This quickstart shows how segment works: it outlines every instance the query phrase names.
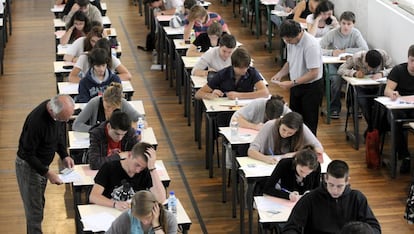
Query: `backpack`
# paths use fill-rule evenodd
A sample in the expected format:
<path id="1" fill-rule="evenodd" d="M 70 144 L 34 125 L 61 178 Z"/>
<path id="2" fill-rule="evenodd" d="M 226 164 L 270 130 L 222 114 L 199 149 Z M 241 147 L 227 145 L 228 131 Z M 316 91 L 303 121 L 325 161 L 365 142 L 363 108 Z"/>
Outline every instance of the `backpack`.
<path id="1" fill-rule="evenodd" d="M 145 50 L 148 51 L 153 51 L 155 48 L 155 40 L 156 42 L 155 34 L 154 34 L 150 32 L 150 33 L 147 34 L 146 41 L 146 46 Z"/>
<path id="2" fill-rule="evenodd" d="M 404 217 L 410 225 L 414 223 L 414 180 L 411 184 L 408 196 L 406 203 L 406 208 L 405 212 Z"/>
<path id="3" fill-rule="evenodd" d="M 366 147 L 366 159 L 367 167 L 369 168 L 378 169 L 380 166 L 380 161 L 379 148 L 380 144 L 379 135 L 379 130 L 375 129 L 367 133 L 365 145 Z"/>

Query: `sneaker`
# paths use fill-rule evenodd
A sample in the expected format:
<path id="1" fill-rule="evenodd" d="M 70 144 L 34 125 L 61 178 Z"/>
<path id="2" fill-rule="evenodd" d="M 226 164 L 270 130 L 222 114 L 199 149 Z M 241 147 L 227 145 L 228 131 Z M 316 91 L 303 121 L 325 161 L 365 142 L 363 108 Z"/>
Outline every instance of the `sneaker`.
<path id="1" fill-rule="evenodd" d="M 339 119 L 340 117 L 339 112 L 337 111 L 332 111 L 330 117 L 332 119 Z"/>
<path id="2" fill-rule="evenodd" d="M 406 174 L 410 172 L 411 163 L 410 158 L 404 158 L 402 161 L 400 168 L 400 174 Z"/>

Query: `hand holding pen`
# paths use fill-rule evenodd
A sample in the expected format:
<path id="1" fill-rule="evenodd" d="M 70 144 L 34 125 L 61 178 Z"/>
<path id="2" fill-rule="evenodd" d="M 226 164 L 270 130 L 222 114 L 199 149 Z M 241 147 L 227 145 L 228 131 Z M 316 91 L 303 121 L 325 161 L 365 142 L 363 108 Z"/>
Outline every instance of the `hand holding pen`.
<path id="1" fill-rule="evenodd" d="M 299 192 L 295 191 L 290 191 L 284 188 L 281 188 L 281 191 L 285 192 L 289 194 L 289 200 L 293 202 L 295 202 L 299 200 L 301 196 L 300 197 Z"/>
<path id="2" fill-rule="evenodd" d="M 270 157 L 266 157 L 266 162 L 269 164 L 276 164 L 278 162 L 278 158 L 276 157 L 275 156 L 272 149 L 271 148 L 270 146 L 269 149 L 268 148 L 270 155 L 271 153 Z"/>
<path id="3" fill-rule="evenodd" d="M 393 91 L 390 98 L 391 98 L 392 101 L 394 101 L 400 96 L 398 91 Z"/>

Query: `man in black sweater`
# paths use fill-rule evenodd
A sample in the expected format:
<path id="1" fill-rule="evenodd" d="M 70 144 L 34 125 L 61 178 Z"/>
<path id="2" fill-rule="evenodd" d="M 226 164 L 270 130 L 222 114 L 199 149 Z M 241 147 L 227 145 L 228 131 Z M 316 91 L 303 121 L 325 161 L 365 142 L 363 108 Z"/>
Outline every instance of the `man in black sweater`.
<path id="1" fill-rule="evenodd" d="M 41 225 L 43 218 L 43 213 L 45 201 L 44 193 L 46 188 L 47 180 L 54 184 L 61 185 L 62 181 L 56 173 L 49 169 L 49 166 L 53 160 L 56 151 L 64 163 L 66 167 L 72 168 L 75 165 L 73 159 L 68 155 L 65 136 L 66 132 L 65 124 L 73 114 L 74 110 L 74 101 L 70 96 L 64 95 L 57 95 L 51 99 L 43 102 L 34 109 L 26 118 L 19 141 L 19 145 L 16 160 L 16 175 L 25 211 L 27 227 L 27 233 L 42 233 Z"/>
<path id="2" fill-rule="evenodd" d="M 286 225 L 283 230 L 283 233 L 334 233 L 339 233 L 344 225 L 352 221 L 360 221 L 369 224 L 373 230 L 373 233 L 381 233 L 381 227 L 368 204 L 366 197 L 360 191 L 351 189 L 349 183 L 349 168 L 345 161 L 337 160 L 333 160 L 328 166 L 324 185 L 303 196 L 294 207 Z"/>

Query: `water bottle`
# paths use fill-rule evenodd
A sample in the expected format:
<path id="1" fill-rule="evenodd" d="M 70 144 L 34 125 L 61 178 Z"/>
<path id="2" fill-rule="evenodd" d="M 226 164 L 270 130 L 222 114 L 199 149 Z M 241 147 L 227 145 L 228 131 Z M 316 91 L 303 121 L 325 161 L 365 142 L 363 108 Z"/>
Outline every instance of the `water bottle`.
<path id="1" fill-rule="evenodd" d="M 143 118 L 141 117 L 139 117 L 136 130 L 136 135 L 137 135 L 139 140 L 141 141 L 143 139 L 144 123 Z"/>
<path id="2" fill-rule="evenodd" d="M 191 30 L 190 37 L 190 43 L 193 44 L 193 42 L 194 42 L 196 38 L 195 31 L 193 30 Z"/>
<path id="3" fill-rule="evenodd" d="M 170 191 L 168 199 L 168 210 L 176 216 L 177 214 L 177 201 L 174 191 Z"/>
<path id="4" fill-rule="evenodd" d="M 153 49 L 152 54 L 152 60 L 153 64 L 158 64 L 157 52 L 156 49 Z"/>
<path id="5" fill-rule="evenodd" d="M 117 53 L 116 48 L 111 48 L 111 54 L 113 57 L 117 57 Z"/>
<path id="6" fill-rule="evenodd" d="M 235 105 L 236 107 L 239 106 L 239 101 L 237 97 L 235 99 Z"/>
<path id="7" fill-rule="evenodd" d="M 233 118 L 231 121 L 230 125 L 231 133 L 231 138 L 236 139 L 238 136 L 238 132 L 239 124 L 237 120 L 237 118 Z"/>

